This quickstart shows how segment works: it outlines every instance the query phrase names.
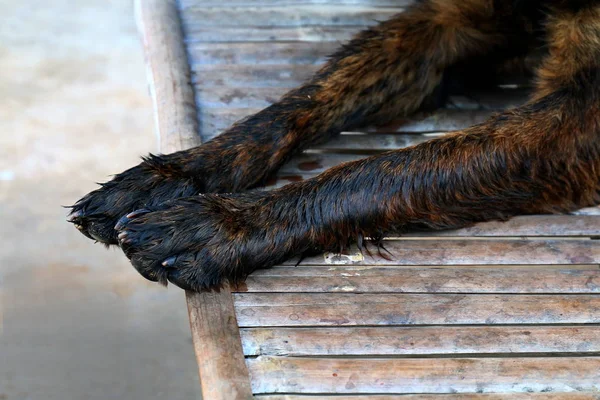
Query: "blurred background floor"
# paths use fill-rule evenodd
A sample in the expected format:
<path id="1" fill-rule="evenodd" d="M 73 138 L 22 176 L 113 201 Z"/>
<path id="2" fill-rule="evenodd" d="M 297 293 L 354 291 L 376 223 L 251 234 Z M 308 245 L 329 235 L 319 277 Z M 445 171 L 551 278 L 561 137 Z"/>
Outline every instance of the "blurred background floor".
<path id="1" fill-rule="evenodd" d="M 131 2 L 102 0 L 0 1 L 0 400 L 33 399 L 55 400 L 84 399 L 194 399 L 200 396 L 183 292 L 174 288 L 166 289 L 146 281 L 137 274 L 119 251 L 93 244 L 65 221 L 67 212 L 61 205 L 71 204 L 113 174 L 136 164 L 140 155 L 157 150 L 141 46 L 136 32 Z"/>

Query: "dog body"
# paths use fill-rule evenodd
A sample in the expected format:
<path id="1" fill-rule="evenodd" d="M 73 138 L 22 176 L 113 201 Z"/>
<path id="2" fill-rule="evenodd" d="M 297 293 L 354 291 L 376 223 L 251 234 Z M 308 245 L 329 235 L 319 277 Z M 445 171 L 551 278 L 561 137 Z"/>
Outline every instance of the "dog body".
<path id="1" fill-rule="evenodd" d="M 218 137 L 198 147 L 168 155 L 150 156 L 74 204 L 70 219 L 86 236 L 107 244 L 118 244 L 139 272 L 148 279 L 199 291 L 242 279 L 256 269 L 269 267 L 296 255 L 325 250 L 338 251 L 354 241 L 362 248 L 365 238 L 377 241 L 387 233 L 418 229 L 444 229 L 464 227 L 480 221 L 504 219 L 521 214 L 566 212 L 600 203 L 600 4 L 593 0 L 533 0 L 421 0 L 393 18 L 362 32 L 336 52 L 314 77 L 262 111 L 233 125 Z M 382 125 L 440 101 L 449 86 L 458 84 L 467 87 L 488 84 L 507 70 L 534 75 L 534 90 L 526 104 L 494 116 L 484 123 L 421 144 L 338 166 L 314 178 L 266 192 L 244 191 L 260 185 L 293 155 L 344 130 L 369 124 Z"/>

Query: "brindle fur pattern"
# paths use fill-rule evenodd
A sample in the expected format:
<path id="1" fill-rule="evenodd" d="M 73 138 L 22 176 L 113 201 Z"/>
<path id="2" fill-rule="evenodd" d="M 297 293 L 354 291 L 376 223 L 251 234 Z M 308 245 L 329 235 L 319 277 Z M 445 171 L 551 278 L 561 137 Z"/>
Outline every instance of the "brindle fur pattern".
<path id="1" fill-rule="evenodd" d="M 423 0 L 414 4 L 406 12 L 361 33 L 332 56 L 327 64 L 306 84 L 286 94 L 279 102 L 236 124 L 214 140 L 195 148 L 168 155 L 150 156 L 139 165 L 120 174 L 74 204 L 70 219 L 84 234 L 106 244 L 119 244 L 136 269 L 148 279 L 199 291 L 214 288 L 226 281 L 240 281 L 257 268 L 266 268 L 297 255 L 327 250 L 339 251 L 354 242 L 364 249 L 366 237 L 377 240 L 387 233 L 418 229 L 443 229 L 463 227 L 481 221 L 509 218 L 519 214 L 567 212 L 600 203 L 600 6 L 594 1 Z M 487 122 L 422 144 L 337 166 L 314 178 L 267 192 L 242 192 L 262 183 L 294 154 L 345 129 L 367 124 L 383 124 L 430 104 L 457 75 L 467 76 L 466 85 L 494 80 L 495 71 L 513 67 L 524 69 L 535 67 L 535 89 L 528 104 L 491 117 Z M 547 49 L 540 62 L 531 62 L 540 47 Z"/>

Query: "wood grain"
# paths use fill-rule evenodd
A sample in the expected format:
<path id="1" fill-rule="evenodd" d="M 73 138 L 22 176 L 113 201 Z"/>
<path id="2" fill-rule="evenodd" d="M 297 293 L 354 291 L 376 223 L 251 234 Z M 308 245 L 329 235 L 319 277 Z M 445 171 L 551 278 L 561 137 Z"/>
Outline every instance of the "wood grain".
<path id="1" fill-rule="evenodd" d="M 553 239 L 489 239 L 473 240 L 461 239 L 451 240 L 442 238 L 434 240 L 388 240 L 383 243 L 390 254 L 385 253 L 387 259 L 377 255 L 376 250 L 372 257 L 366 254 L 362 257 L 351 258 L 346 255 L 337 255 L 326 258 L 322 255 L 306 257 L 301 264 L 308 265 L 440 265 L 521 265 L 525 264 L 536 265 L 567 264 L 600 264 L 600 246 L 597 241 L 582 239 L 565 240 Z M 357 248 L 353 247 L 349 249 L 348 254 L 360 254 Z M 297 259 L 287 261 L 284 265 L 297 265 Z"/>
<path id="2" fill-rule="evenodd" d="M 377 7 L 396 7 L 405 6 L 413 3 L 413 0 L 232 0 L 227 2 L 227 5 L 233 7 L 263 7 L 280 6 L 284 5 L 289 6 L 304 5 L 325 6 L 329 7 L 334 6 L 357 5 Z M 180 0 L 179 3 L 181 8 L 184 13 L 184 18 L 188 8 L 223 7 L 223 1 L 207 0 Z"/>
<path id="3" fill-rule="evenodd" d="M 140 32 L 142 36 L 149 70 L 150 87 L 153 99 L 157 133 L 160 138 L 160 148 L 164 153 L 180 150 L 200 144 L 201 140 L 199 135 L 193 89 L 190 83 L 190 71 L 188 66 L 178 12 L 174 1 L 154 0 L 135 0 Z M 252 398 L 249 376 L 244 360 L 231 294 L 227 287 L 219 292 L 199 294 L 187 291 L 186 296 L 192 336 L 198 365 L 203 397 L 212 400 L 244 400 Z"/>
<path id="4" fill-rule="evenodd" d="M 600 268 L 585 270 L 519 269 L 447 268 L 367 268 L 338 266 L 340 267 L 307 267 L 303 268 L 279 267 L 257 271 L 248 277 L 245 283 L 241 284 L 236 290 L 242 292 L 279 292 L 346 293 L 512 293 L 538 293 L 589 294 L 600 293 Z"/>
<path id="5" fill-rule="evenodd" d="M 270 42 L 267 46 L 263 43 L 251 42 L 215 43 L 192 42 L 187 46 L 190 53 L 190 65 L 192 69 L 201 68 L 203 64 L 216 65 L 306 65 L 318 65 L 323 63 L 328 55 L 339 49 L 339 43 L 325 42 L 309 42 L 295 41 L 293 42 Z"/>
<path id="6" fill-rule="evenodd" d="M 267 293 L 236 293 L 234 298 L 239 327 L 291 326 L 350 326 L 371 325 L 376 326 L 399 325 L 484 325 L 509 324 L 561 324 L 600 323 L 600 295 L 513 295 L 495 294 L 491 295 L 473 294 L 363 294 Z"/>
<path id="7" fill-rule="evenodd" d="M 225 43 L 246 41 L 244 42 L 296 41 L 319 42 L 327 41 L 338 43 L 348 41 L 359 31 L 366 27 L 362 25 L 346 26 L 329 26 L 325 25 L 278 27 L 273 28 L 267 27 L 253 27 L 250 29 L 247 27 L 203 27 L 198 25 L 193 27 L 193 31 L 188 36 L 190 41 L 195 42 Z M 372 21 L 371 26 L 376 24 L 376 21 Z"/>
<path id="8" fill-rule="evenodd" d="M 474 226 L 461 229 L 444 231 L 421 233 L 410 233 L 403 236 L 435 236 L 439 237 L 448 236 L 471 237 L 527 236 L 596 236 L 600 235 L 600 218 L 596 215 L 530 215 L 528 216 L 519 216 L 503 222 L 498 221 L 494 221 L 475 224 Z"/>
<path id="9" fill-rule="evenodd" d="M 570 353 L 596 355 L 600 354 L 600 326 L 589 326 L 582 325 L 565 327 L 557 326 L 476 326 L 394 327 L 314 328 L 246 328 L 241 330 L 244 355 L 249 356 L 271 355 L 276 356 L 433 356 L 458 354 L 467 355 L 488 356 L 496 354 L 509 354 L 516 357 L 520 354 L 559 353 L 564 355 Z"/>
<path id="10" fill-rule="evenodd" d="M 190 71 L 187 61 L 186 51 L 183 42 L 183 36 L 174 0 L 163 1 L 155 0 L 136 0 L 136 19 L 144 47 L 150 91 L 153 102 L 155 117 L 155 128 L 160 140 L 161 151 L 170 152 L 198 145 L 200 140 L 198 131 L 197 114 L 194 98 L 193 89 L 190 85 Z"/>
<path id="11" fill-rule="evenodd" d="M 600 387 L 600 358 L 590 357 L 541 358 L 437 359 L 344 359 L 272 357 L 265 356 L 247 360 L 255 393 L 297 392 L 306 393 L 442 393 L 508 392 L 598 391 Z"/>
<path id="12" fill-rule="evenodd" d="M 295 28 L 311 26 L 325 26 L 329 27 L 344 26 L 367 26 L 390 18 L 404 9 L 400 7 L 372 7 L 361 4 L 340 6 L 316 7 L 312 4 L 306 5 L 296 4 L 292 7 L 278 5 L 254 7 L 236 7 L 228 4 L 224 7 L 192 7 L 186 8 L 186 33 L 195 40 L 198 29 L 232 27 L 246 30 L 250 32 L 258 28 L 268 27 L 269 32 L 281 28 Z"/>
<path id="13" fill-rule="evenodd" d="M 233 312 L 233 305 L 230 291 L 226 289 L 220 292 L 206 293 L 198 293 L 186 292 L 193 341 L 200 373 L 200 379 L 203 397 L 207 399 L 225 400 L 252 399 L 248 373 L 243 356 L 237 321 Z"/>

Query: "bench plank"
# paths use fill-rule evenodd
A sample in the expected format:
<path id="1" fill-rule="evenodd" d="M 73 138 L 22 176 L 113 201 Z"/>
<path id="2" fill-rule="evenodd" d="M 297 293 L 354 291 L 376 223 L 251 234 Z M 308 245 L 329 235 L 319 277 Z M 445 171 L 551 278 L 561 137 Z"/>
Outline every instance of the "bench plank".
<path id="1" fill-rule="evenodd" d="M 477 359 L 463 358 L 435 359 L 341 359 L 319 358 L 295 358 L 264 356 L 247 360 L 252 380 L 254 393 L 400 393 L 414 393 L 507 392 L 600 391 L 600 358 L 591 357 L 537 358 L 499 358 Z"/>
<path id="2" fill-rule="evenodd" d="M 227 5 L 233 7 L 266 7 L 286 5 L 287 6 L 307 5 L 320 6 L 325 6 L 329 7 L 333 5 L 357 5 L 377 7 L 399 7 L 411 4 L 414 0 L 233 0 L 227 1 Z M 222 7 L 224 1 L 206 0 L 180 0 L 179 4 L 182 11 L 184 19 L 187 19 L 187 10 L 191 8 Z"/>
<path id="3" fill-rule="evenodd" d="M 600 268 L 589 270 L 510 269 L 459 268 L 455 269 L 427 268 L 362 268 L 339 266 L 341 267 L 310 267 L 300 268 L 278 267 L 257 271 L 247 278 L 245 283 L 238 286 L 235 291 L 261 292 L 363 293 L 368 292 L 385 293 L 542 293 L 587 294 L 600 293 Z"/>
<path id="4" fill-rule="evenodd" d="M 339 43 L 327 42 L 309 42 L 295 41 L 293 42 L 270 42 L 267 47 L 264 43 L 254 42 L 212 43 L 193 42 L 189 44 L 188 49 L 190 53 L 190 65 L 192 69 L 201 68 L 203 64 L 220 65 L 224 66 L 239 65 L 249 66 L 262 64 L 271 65 L 319 65 L 325 62 L 327 56 L 339 49 Z"/>
<path id="5" fill-rule="evenodd" d="M 330 254 L 306 257 L 301 264 L 308 265 L 414 265 L 520 265 L 526 264 L 535 265 L 568 264 L 600 264 L 600 246 L 596 240 L 576 239 L 571 240 L 543 239 L 528 240 L 522 239 L 482 239 L 478 240 L 458 239 L 441 239 L 423 240 L 418 239 L 404 240 L 385 240 L 384 245 L 388 252 L 386 258 L 376 255 L 361 255 L 356 247 L 349 248 L 348 255 L 336 255 Z M 284 265 L 296 265 L 299 260 L 293 259 L 284 263 Z"/>
<path id="6" fill-rule="evenodd" d="M 235 293 L 234 298 L 239 327 L 284 326 L 302 326 L 405 325 L 450 325 L 541 324 L 559 324 L 600 323 L 600 295 L 562 295 L 448 294 L 350 294 L 330 293 L 326 294 L 304 293 Z"/>
<path id="7" fill-rule="evenodd" d="M 341 327 L 315 328 L 247 328 L 240 330 L 245 356 L 273 355 L 278 356 L 403 356 L 468 354 L 481 356 L 506 353 L 515 355 L 525 353 L 554 353 L 600 354 L 600 326 L 566 326 L 476 326 L 394 327 L 361 327 L 345 328 Z"/>
<path id="8" fill-rule="evenodd" d="M 196 33 L 205 28 L 219 29 L 225 27 L 232 27 L 250 32 L 265 27 L 271 32 L 279 28 L 300 28 L 311 26 L 341 27 L 346 26 L 365 26 L 372 25 L 378 21 L 386 20 L 404 10 L 399 7 L 372 7 L 360 4 L 354 5 L 315 7 L 311 5 L 302 5 L 298 4 L 293 7 L 275 5 L 271 6 L 247 7 L 238 7 L 227 4 L 226 6 L 216 7 L 190 7 L 186 9 L 186 33 L 192 40 L 196 39 Z"/>

